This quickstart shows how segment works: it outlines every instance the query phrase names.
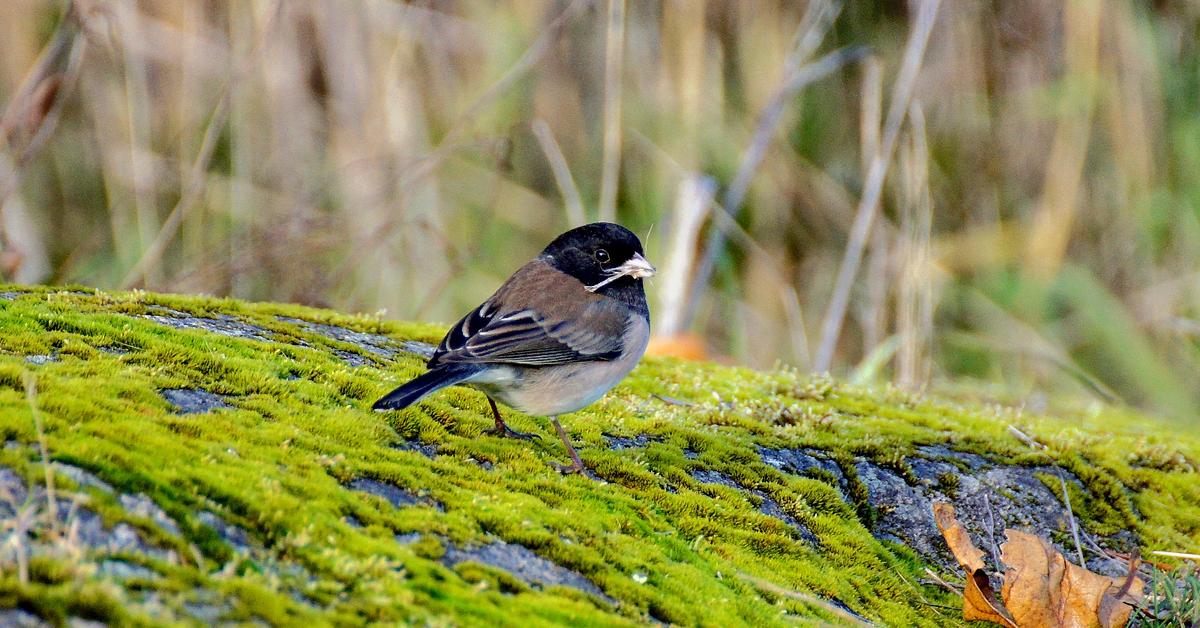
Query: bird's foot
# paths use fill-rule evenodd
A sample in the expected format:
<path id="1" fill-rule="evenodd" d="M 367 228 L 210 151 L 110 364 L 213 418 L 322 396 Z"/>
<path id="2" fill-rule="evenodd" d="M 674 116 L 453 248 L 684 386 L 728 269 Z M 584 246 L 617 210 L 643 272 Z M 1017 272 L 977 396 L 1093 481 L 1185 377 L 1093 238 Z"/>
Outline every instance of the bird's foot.
<path id="1" fill-rule="evenodd" d="M 575 462 L 571 464 L 562 464 L 551 462 L 549 465 L 563 475 L 571 475 L 575 474 L 582 475 L 586 475 L 586 469 L 581 463 Z"/>
<path id="2" fill-rule="evenodd" d="M 514 430 L 503 424 L 501 424 L 488 431 L 489 434 L 502 438 L 511 438 L 521 440 L 526 440 L 541 439 L 540 435 L 532 433 L 521 432 Z"/>

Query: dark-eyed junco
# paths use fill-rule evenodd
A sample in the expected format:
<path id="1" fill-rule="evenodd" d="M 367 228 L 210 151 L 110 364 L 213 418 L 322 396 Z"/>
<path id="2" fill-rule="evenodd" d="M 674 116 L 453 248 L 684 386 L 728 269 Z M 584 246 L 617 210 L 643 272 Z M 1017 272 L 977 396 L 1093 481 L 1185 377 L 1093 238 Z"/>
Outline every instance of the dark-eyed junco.
<path id="1" fill-rule="evenodd" d="M 507 428 L 496 405 L 496 400 L 529 414 L 549 417 L 572 458 L 572 465 L 559 467 L 562 472 L 582 472 L 584 466 L 556 417 L 592 404 L 625 377 L 644 354 L 649 336 L 649 313 L 641 278 L 652 276 L 656 270 L 645 260 L 639 238 L 624 227 L 609 223 L 594 223 L 570 230 L 555 239 L 533 260 L 521 267 L 485 302 L 463 318 L 445 336 L 428 363 L 429 371 L 402 385 L 373 404 L 374 410 L 403 409 L 442 387 L 458 384 L 473 387 L 488 395 L 498 435 L 517 438 L 531 437 Z"/>

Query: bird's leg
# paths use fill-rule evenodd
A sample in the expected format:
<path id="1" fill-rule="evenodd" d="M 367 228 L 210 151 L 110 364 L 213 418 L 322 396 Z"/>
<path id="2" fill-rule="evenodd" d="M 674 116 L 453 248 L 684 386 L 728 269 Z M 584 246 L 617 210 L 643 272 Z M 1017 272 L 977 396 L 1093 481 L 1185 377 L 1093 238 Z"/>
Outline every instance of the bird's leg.
<path id="1" fill-rule="evenodd" d="M 539 437 L 536 434 L 526 433 L 515 431 L 508 427 L 502 418 L 496 403 L 490 396 L 487 396 L 495 421 L 495 429 L 491 432 L 498 436 L 524 440 L 528 440 Z"/>
<path id="2" fill-rule="evenodd" d="M 584 466 L 575 449 L 572 445 L 564 429 L 555 416 L 550 416 L 551 421 L 571 457 L 573 461 L 571 465 L 564 465 L 552 464 L 560 473 L 567 474 L 575 473 L 582 474 L 585 470 Z"/>

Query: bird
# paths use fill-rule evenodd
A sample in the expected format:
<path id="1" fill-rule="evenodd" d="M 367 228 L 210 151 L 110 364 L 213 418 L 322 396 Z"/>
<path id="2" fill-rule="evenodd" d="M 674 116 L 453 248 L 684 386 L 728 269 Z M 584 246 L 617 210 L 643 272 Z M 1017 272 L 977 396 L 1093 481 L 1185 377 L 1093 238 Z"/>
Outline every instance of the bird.
<path id="1" fill-rule="evenodd" d="M 460 319 L 446 334 L 426 364 L 429 370 L 395 389 L 372 404 L 375 411 L 403 409 L 450 385 L 464 385 L 485 393 L 495 421 L 494 435 L 528 440 L 534 436 L 510 429 L 502 417 L 496 401 L 530 415 L 548 417 L 570 456 L 570 465 L 551 464 L 563 473 L 584 473 L 584 465 L 557 417 L 591 405 L 622 380 L 640 361 L 650 338 L 650 317 L 642 279 L 653 276 L 657 270 L 645 259 L 641 242 L 635 234 L 617 223 L 597 222 L 570 229 L 556 238 L 533 259 L 519 268 L 485 301 Z"/>

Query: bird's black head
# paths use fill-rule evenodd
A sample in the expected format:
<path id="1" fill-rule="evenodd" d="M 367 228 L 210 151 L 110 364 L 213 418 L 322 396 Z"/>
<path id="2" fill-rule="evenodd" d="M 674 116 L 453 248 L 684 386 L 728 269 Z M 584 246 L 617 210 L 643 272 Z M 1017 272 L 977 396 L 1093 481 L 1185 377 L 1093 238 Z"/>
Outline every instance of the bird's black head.
<path id="1" fill-rule="evenodd" d="M 644 259 L 642 244 L 636 235 L 618 224 L 598 222 L 571 229 L 559 236 L 544 249 L 540 256 L 557 269 L 579 280 L 591 291 L 621 300 L 644 311 L 646 307 L 643 287 L 641 279 L 653 275 L 656 270 Z"/>

